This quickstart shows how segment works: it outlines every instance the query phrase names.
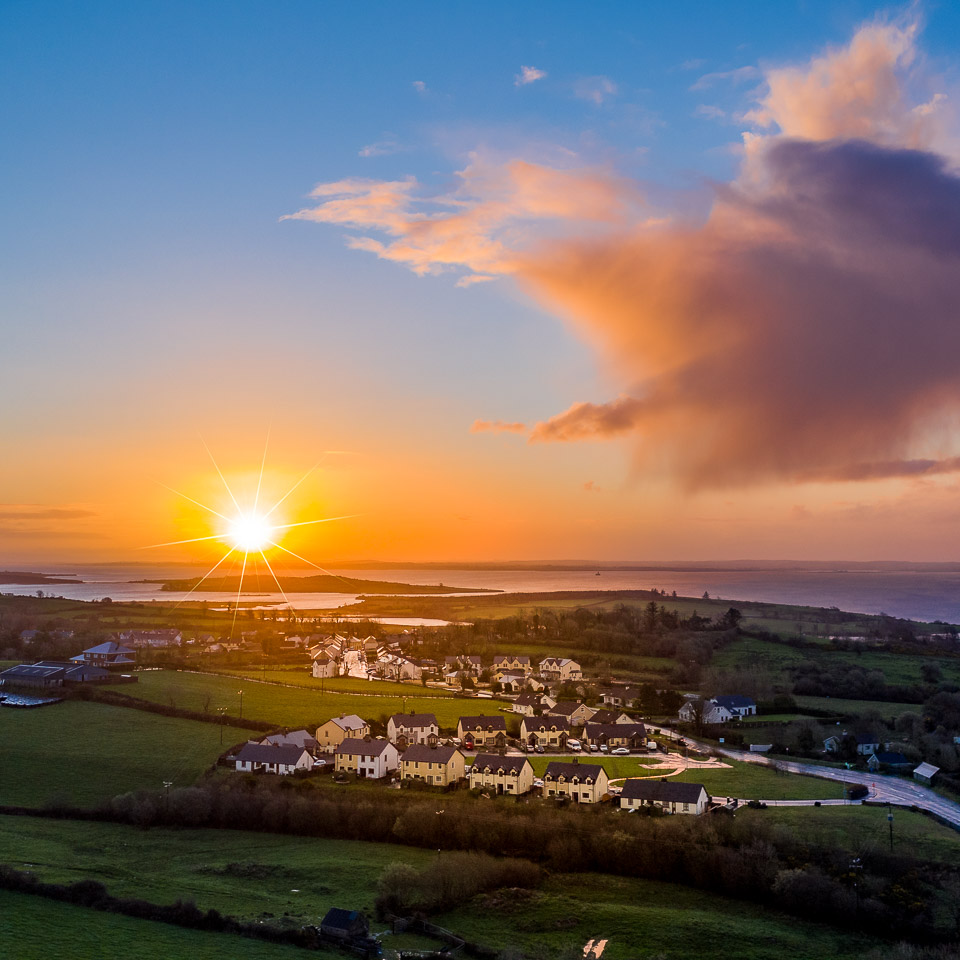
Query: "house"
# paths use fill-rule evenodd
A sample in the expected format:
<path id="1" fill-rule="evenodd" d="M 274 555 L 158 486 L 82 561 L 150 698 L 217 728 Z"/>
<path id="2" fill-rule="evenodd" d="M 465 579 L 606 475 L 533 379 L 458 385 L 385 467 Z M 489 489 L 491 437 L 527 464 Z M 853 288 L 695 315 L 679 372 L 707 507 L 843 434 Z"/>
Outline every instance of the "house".
<path id="1" fill-rule="evenodd" d="M 696 783 L 683 783 L 669 780 L 627 779 L 624 783 L 620 796 L 620 807 L 627 809 L 655 806 L 667 813 L 688 814 L 701 814 L 708 808 L 709 796 L 704 786 Z"/>
<path id="2" fill-rule="evenodd" d="M 635 719 L 625 712 L 616 710 L 604 709 L 600 709 L 595 711 L 589 722 L 593 723 L 612 724 L 631 724 L 636 722 Z"/>
<path id="3" fill-rule="evenodd" d="M 588 722 L 585 726 L 584 735 L 589 744 L 600 747 L 605 745 L 611 750 L 623 747 L 632 750 L 645 750 L 647 740 L 645 727 L 643 723 L 607 724 Z"/>
<path id="4" fill-rule="evenodd" d="M 883 743 L 872 733 L 853 735 L 856 745 L 856 754 L 868 757 L 883 749 Z M 824 740 L 824 752 L 838 752 L 841 748 L 843 742 L 849 735 L 845 732 L 838 736 L 834 735 Z"/>
<path id="5" fill-rule="evenodd" d="M 242 772 L 252 772 L 257 771 L 285 775 L 293 774 L 297 770 L 310 770 L 313 766 L 313 759 L 306 748 L 294 745 L 264 744 L 248 742 L 235 757 L 236 770 Z"/>
<path id="6" fill-rule="evenodd" d="M 401 655 L 390 653 L 384 653 L 379 659 L 374 668 L 374 674 L 383 679 L 397 681 L 415 681 L 421 679 L 422 669 L 417 662 Z"/>
<path id="7" fill-rule="evenodd" d="M 357 911 L 350 911 L 338 908 L 331 908 L 320 923 L 320 931 L 323 936 L 346 942 L 367 937 L 369 933 L 369 924 L 363 915 Z"/>
<path id="8" fill-rule="evenodd" d="M 335 771 L 340 772 L 353 772 L 360 778 L 380 779 L 399 768 L 399 750 L 386 739 L 373 739 L 368 736 L 364 739 L 348 738 L 343 740 L 335 750 Z"/>
<path id="9" fill-rule="evenodd" d="M 329 752 L 336 748 L 345 738 L 349 737 L 361 739 L 370 735 L 369 723 L 356 715 L 342 715 L 338 718 L 333 718 L 317 728 L 315 738 L 320 749 Z"/>
<path id="10" fill-rule="evenodd" d="M 518 693 L 525 689 L 527 684 L 527 677 L 521 673 L 511 673 L 503 672 L 498 675 L 494 675 L 494 679 L 500 684 L 502 691 L 510 693 Z"/>
<path id="11" fill-rule="evenodd" d="M 578 803 L 596 803 L 607 794 L 608 778 L 605 768 L 598 764 L 579 763 L 575 760 L 571 762 L 553 761 L 548 764 L 544 777 L 544 797 L 558 797 L 565 796 Z"/>
<path id="12" fill-rule="evenodd" d="M 107 668 L 116 667 L 122 667 L 135 664 L 135 651 L 114 641 L 108 641 L 87 649 L 80 654 L 72 658 L 72 662 L 79 663 L 88 663 Z"/>
<path id="13" fill-rule="evenodd" d="M 61 687 L 64 681 L 65 671 L 62 665 L 26 664 L 19 664 L 0 672 L 0 682 L 4 686 L 13 686 L 42 689 L 49 689 Z"/>
<path id="14" fill-rule="evenodd" d="M 275 734 L 270 735 L 260 740 L 260 744 L 290 745 L 301 747 L 309 752 L 313 755 L 318 752 L 318 745 L 316 739 L 305 728 L 291 732 Z"/>
<path id="15" fill-rule="evenodd" d="M 894 772 L 907 769 L 911 766 L 911 762 L 902 753 L 896 752 L 879 751 L 872 754 L 867 761 L 867 765 L 870 770 L 875 772 L 881 769 L 888 769 Z"/>
<path id="16" fill-rule="evenodd" d="M 521 739 L 533 746 L 539 745 L 547 748 L 564 749 L 572 731 L 570 723 L 565 718 L 552 716 L 532 717 L 525 716 L 521 723 Z"/>
<path id="17" fill-rule="evenodd" d="M 503 756 L 485 753 L 479 753 L 475 758 L 469 772 L 470 787 L 474 789 L 483 788 L 499 794 L 519 796 L 526 793 L 532 788 L 534 778 L 533 769 L 528 759 L 522 756 Z"/>
<path id="18" fill-rule="evenodd" d="M 582 679 L 582 673 L 579 663 L 571 659 L 549 657 L 539 662 L 539 674 L 544 679 L 564 682 Z"/>
<path id="19" fill-rule="evenodd" d="M 532 716 L 541 710 L 541 696 L 534 694 L 522 694 L 513 701 L 512 708 L 512 712 L 528 716 Z"/>
<path id="20" fill-rule="evenodd" d="M 581 726 L 592 718 L 596 710 L 579 701 L 557 701 L 554 706 L 548 709 L 547 715 L 562 717 L 567 720 L 573 726 Z"/>
<path id="21" fill-rule="evenodd" d="M 700 698 L 689 698 L 681 707 L 678 712 L 679 720 L 686 722 L 696 722 L 698 718 L 705 724 L 718 724 L 730 721 L 733 717 L 729 710 L 719 704 L 714 700 L 701 701 Z"/>
<path id="22" fill-rule="evenodd" d="M 508 655 L 498 655 L 493 658 L 492 670 L 495 674 L 498 670 L 502 671 L 517 672 L 527 675 L 532 674 L 532 668 L 531 661 L 529 656 Z"/>
<path id="23" fill-rule="evenodd" d="M 922 763 L 913 770 L 913 778 L 917 781 L 926 785 L 930 785 L 941 769 L 927 762 Z"/>
<path id="24" fill-rule="evenodd" d="M 387 724 L 387 738 L 401 750 L 412 744 L 436 744 L 439 733 L 439 726 L 435 715 L 431 713 L 418 714 L 412 712 L 408 714 L 395 714 L 390 717 Z"/>
<path id="25" fill-rule="evenodd" d="M 405 750 L 400 759 L 400 780 L 417 780 L 437 786 L 447 786 L 465 778 L 465 762 L 463 754 L 456 748 L 424 744 L 412 744 Z"/>
<path id="26" fill-rule="evenodd" d="M 501 716 L 487 716 L 482 714 L 478 716 L 460 717 L 458 722 L 457 736 L 463 740 L 472 742 L 479 749 L 485 747 L 493 747 L 498 748 L 505 747 L 507 736 L 505 718 Z"/>
<path id="27" fill-rule="evenodd" d="M 337 677 L 337 662 L 333 659 L 324 653 L 319 653 L 313 658 L 312 665 L 312 677 L 322 679 Z"/>
<path id="28" fill-rule="evenodd" d="M 619 687 L 607 688 L 601 695 L 601 700 L 607 707 L 624 707 L 628 708 L 632 707 L 639 696 L 639 691 L 636 687 Z"/>
<path id="29" fill-rule="evenodd" d="M 729 712 L 734 719 L 740 719 L 746 716 L 756 715 L 757 711 L 757 707 L 755 701 L 748 697 L 739 695 L 722 695 L 713 698 L 713 702 Z"/>
<path id="30" fill-rule="evenodd" d="M 462 655 L 448 656 L 444 657 L 445 670 L 449 672 L 455 672 L 465 674 L 471 676 L 478 676 L 482 671 L 482 662 L 480 656 L 460 654 Z"/>
<path id="31" fill-rule="evenodd" d="M 182 639 L 181 631 L 175 628 L 162 628 L 150 630 L 129 630 L 118 633 L 118 639 L 135 648 L 165 648 L 181 645 Z"/>

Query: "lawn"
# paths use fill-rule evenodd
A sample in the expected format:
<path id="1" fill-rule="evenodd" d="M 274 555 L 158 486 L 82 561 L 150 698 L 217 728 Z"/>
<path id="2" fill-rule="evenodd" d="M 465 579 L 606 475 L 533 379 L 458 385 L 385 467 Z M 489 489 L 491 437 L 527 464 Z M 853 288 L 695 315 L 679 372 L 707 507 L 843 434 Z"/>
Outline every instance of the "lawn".
<path id="1" fill-rule="evenodd" d="M 655 771 L 650 768 L 658 762 L 654 758 L 622 756 L 612 757 L 607 755 L 589 754 L 579 759 L 582 764 L 598 764 L 602 765 L 611 779 L 654 775 Z M 545 771 L 548 763 L 557 758 L 539 755 L 529 757 L 536 776 L 541 777 Z M 563 762 L 570 762 L 570 757 L 562 757 Z"/>
<path id="2" fill-rule="evenodd" d="M 855 803 L 842 806 L 806 807 L 769 807 L 765 810 L 743 810 L 738 814 L 760 823 L 771 823 L 796 833 L 805 842 L 841 847 L 861 856 L 889 850 L 890 834 L 886 807 Z M 939 861 L 955 864 L 960 861 L 960 833 L 921 813 L 899 808 L 893 808 L 893 853 L 932 861 Z"/>
<path id="3" fill-rule="evenodd" d="M 711 796 L 730 796 L 743 799 L 785 800 L 790 799 L 839 799 L 841 795 L 841 782 L 800 775 L 779 772 L 772 767 L 756 763 L 724 759 L 730 769 L 693 769 L 685 771 L 670 779 L 679 782 L 689 782 L 702 783 Z"/>
<path id="4" fill-rule="evenodd" d="M 74 960 L 166 960 L 175 957 L 188 957 L 192 960 L 295 960 L 305 955 L 299 948 L 265 943 L 233 935 L 193 931 L 166 924 L 95 911 L 30 895 L 0 891 L 0 954 L 19 960 L 48 960 L 53 957 Z M 345 956 L 338 952 L 311 952 L 310 956 L 330 960 Z"/>
<path id="5" fill-rule="evenodd" d="M 230 715 L 240 714 L 241 697 L 238 691 L 242 690 L 242 715 L 246 717 L 290 727 L 314 727 L 332 717 L 344 714 L 356 714 L 370 720 L 400 712 L 430 712 L 436 714 L 441 727 L 453 732 L 461 715 L 496 714 L 508 704 L 500 700 L 468 698 L 443 698 L 405 695 L 399 692 L 391 696 L 352 694 L 276 685 L 255 680 L 165 670 L 139 673 L 139 684 L 123 688 L 129 695 L 178 707 L 215 713 L 217 706 L 226 706 Z"/>
<path id="6" fill-rule="evenodd" d="M 854 700 L 826 697 L 796 696 L 795 701 L 800 709 L 812 709 L 820 711 L 827 711 L 836 716 L 846 716 L 855 717 L 870 712 L 876 712 L 886 719 L 892 719 L 905 712 L 921 712 L 921 706 L 914 703 L 903 703 L 883 701 Z"/>
<path id="7" fill-rule="evenodd" d="M 224 746 L 220 746 L 220 730 L 217 725 L 160 716 L 156 714 L 88 702 L 68 701 L 34 709 L 0 708 L 0 804 L 36 806 L 54 798 L 85 806 L 136 788 L 159 788 L 165 779 L 182 786 L 193 782 L 228 745 L 245 739 L 247 731 L 224 727 Z"/>

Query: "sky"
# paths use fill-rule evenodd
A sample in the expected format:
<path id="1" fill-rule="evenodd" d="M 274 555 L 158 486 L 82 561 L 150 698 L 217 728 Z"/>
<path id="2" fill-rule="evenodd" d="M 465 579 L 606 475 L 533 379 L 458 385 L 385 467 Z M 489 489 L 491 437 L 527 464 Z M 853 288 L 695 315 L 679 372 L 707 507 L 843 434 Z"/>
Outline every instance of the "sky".
<path id="1" fill-rule="evenodd" d="M 960 471 L 960 287 L 960 142 L 957 119 L 960 7 L 943 3 L 887 7 L 863 2 L 366 4 L 290 3 L 5 3 L 0 6 L 0 306 L 0 566 L 65 562 L 202 560 L 220 550 L 216 537 L 235 509 L 218 468 L 244 511 L 293 491 L 277 510 L 287 548 L 313 560 L 698 559 L 958 559 Z"/>

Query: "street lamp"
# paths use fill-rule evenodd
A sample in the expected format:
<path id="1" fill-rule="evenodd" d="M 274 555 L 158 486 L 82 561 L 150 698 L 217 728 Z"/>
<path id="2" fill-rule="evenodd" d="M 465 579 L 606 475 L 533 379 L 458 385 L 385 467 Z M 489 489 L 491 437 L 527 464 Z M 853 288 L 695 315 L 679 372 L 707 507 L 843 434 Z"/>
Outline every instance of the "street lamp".
<path id="1" fill-rule="evenodd" d="M 220 734 L 220 744 L 223 745 L 223 724 L 224 716 L 226 712 L 227 708 L 226 706 L 221 706 L 216 708 L 217 712 L 219 716 Z"/>
<path id="2" fill-rule="evenodd" d="M 239 718 L 242 719 L 243 689 L 240 689 L 238 692 L 240 698 L 239 709 Z"/>

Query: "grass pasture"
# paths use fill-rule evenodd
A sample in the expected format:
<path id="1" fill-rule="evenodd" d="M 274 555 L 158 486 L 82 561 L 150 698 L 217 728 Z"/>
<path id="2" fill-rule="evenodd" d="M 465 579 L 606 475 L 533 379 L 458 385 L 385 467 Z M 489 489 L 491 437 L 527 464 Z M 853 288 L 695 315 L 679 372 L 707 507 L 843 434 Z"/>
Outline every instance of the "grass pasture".
<path id="1" fill-rule="evenodd" d="M 671 778 L 671 781 L 702 783 L 711 796 L 730 796 L 742 799 L 779 800 L 799 800 L 836 799 L 841 797 L 841 786 L 839 782 L 802 775 L 780 772 L 770 766 L 749 762 L 743 762 L 725 758 L 728 768 L 710 769 L 689 769 Z"/>
<path id="2" fill-rule="evenodd" d="M 854 700 L 827 697 L 795 696 L 795 700 L 800 710 L 811 709 L 822 711 L 827 711 L 836 716 L 846 716 L 855 717 L 874 712 L 878 713 L 885 719 L 892 719 L 905 712 L 920 712 L 921 708 L 920 704 L 884 701 Z"/>
<path id="3" fill-rule="evenodd" d="M 587 764 L 601 765 L 606 771 L 609 778 L 614 779 L 628 777 L 645 777 L 654 775 L 656 771 L 652 769 L 658 762 L 652 757 L 621 756 L 613 757 L 607 755 L 591 754 L 580 757 L 580 763 Z M 542 777 L 548 764 L 555 758 L 539 755 L 532 755 L 529 759 L 537 777 Z M 563 757 L 564 762 L 569 762 L 570 757 Z"/>
<path id="4" fill-rule="evenodd" d="M 55 957 L 79 960 L 166 960 L 176 957 L 188 957 L 192 960 L 295 960 L 304 953 L 296 947 L 276 945 L 227 934 L 200 932 L 156 922 L 91 910 L 30 895 L 0 891 L 0 955 L 21 960 L 46 960 Z M 340 952 L 318 951 L 310 956 L 328 960 L 344 957 Z"/>
<path id="5" fill-rule="evenodd" d="M 263 680 L 305 688 L 313 691 L 336 692 L 340 693 L 384 696 L 389 698 L 399 696 L 416 697 L 420 699 L 431 697 L 452 698 L 452 692 L 409 682 L 402 683 L 380 680 L 365 680 L 354 677 L 339 677 L 320 680 L 311 675 L 309 665 L 287 668 L 270 668 L 263 670 L 252 665 L 244 668 L 226 669 L 217 672 L 225 675 L 254 680 Z"/>
<path id="6" fill-rule="evenodd" d="M 334 716 L 354 713 L 369 720 L 399 712 L 430 712 L 435 714 L 441 727 L 454 730 L 461 715 L 494 714 L 507 704 L 503 701 L 491 699 L 420 697 L 398 692 L 391 696 L 344 693 L 278 685 L 254 680 L 167 670 L 140 672 L 139 683 L 124 689 L 129 695 L 155 702 L 214 714 L 217 706 L 226 706 L 230 714 L 236 716 L 240 711 L 241 689 L 243 716 L 290 727 L 314 726 Z M 388 685 L 408 690 L 409 685 Z"/>
<path id="7" fill-rule="evenodd" d="M 89 807 L 114 795 L 139 788 L 159 788 L 165 779 L 182 786 L 193 782 L 229 744 L 244 740 L 246 731 L 224 727 L 224 746 L 220 746 L 220 728 L 215 725 L 89 702 L 68 701 L 34 709 L 0 708 L 0 804 L 38 806 L 54 798 Z"/>

